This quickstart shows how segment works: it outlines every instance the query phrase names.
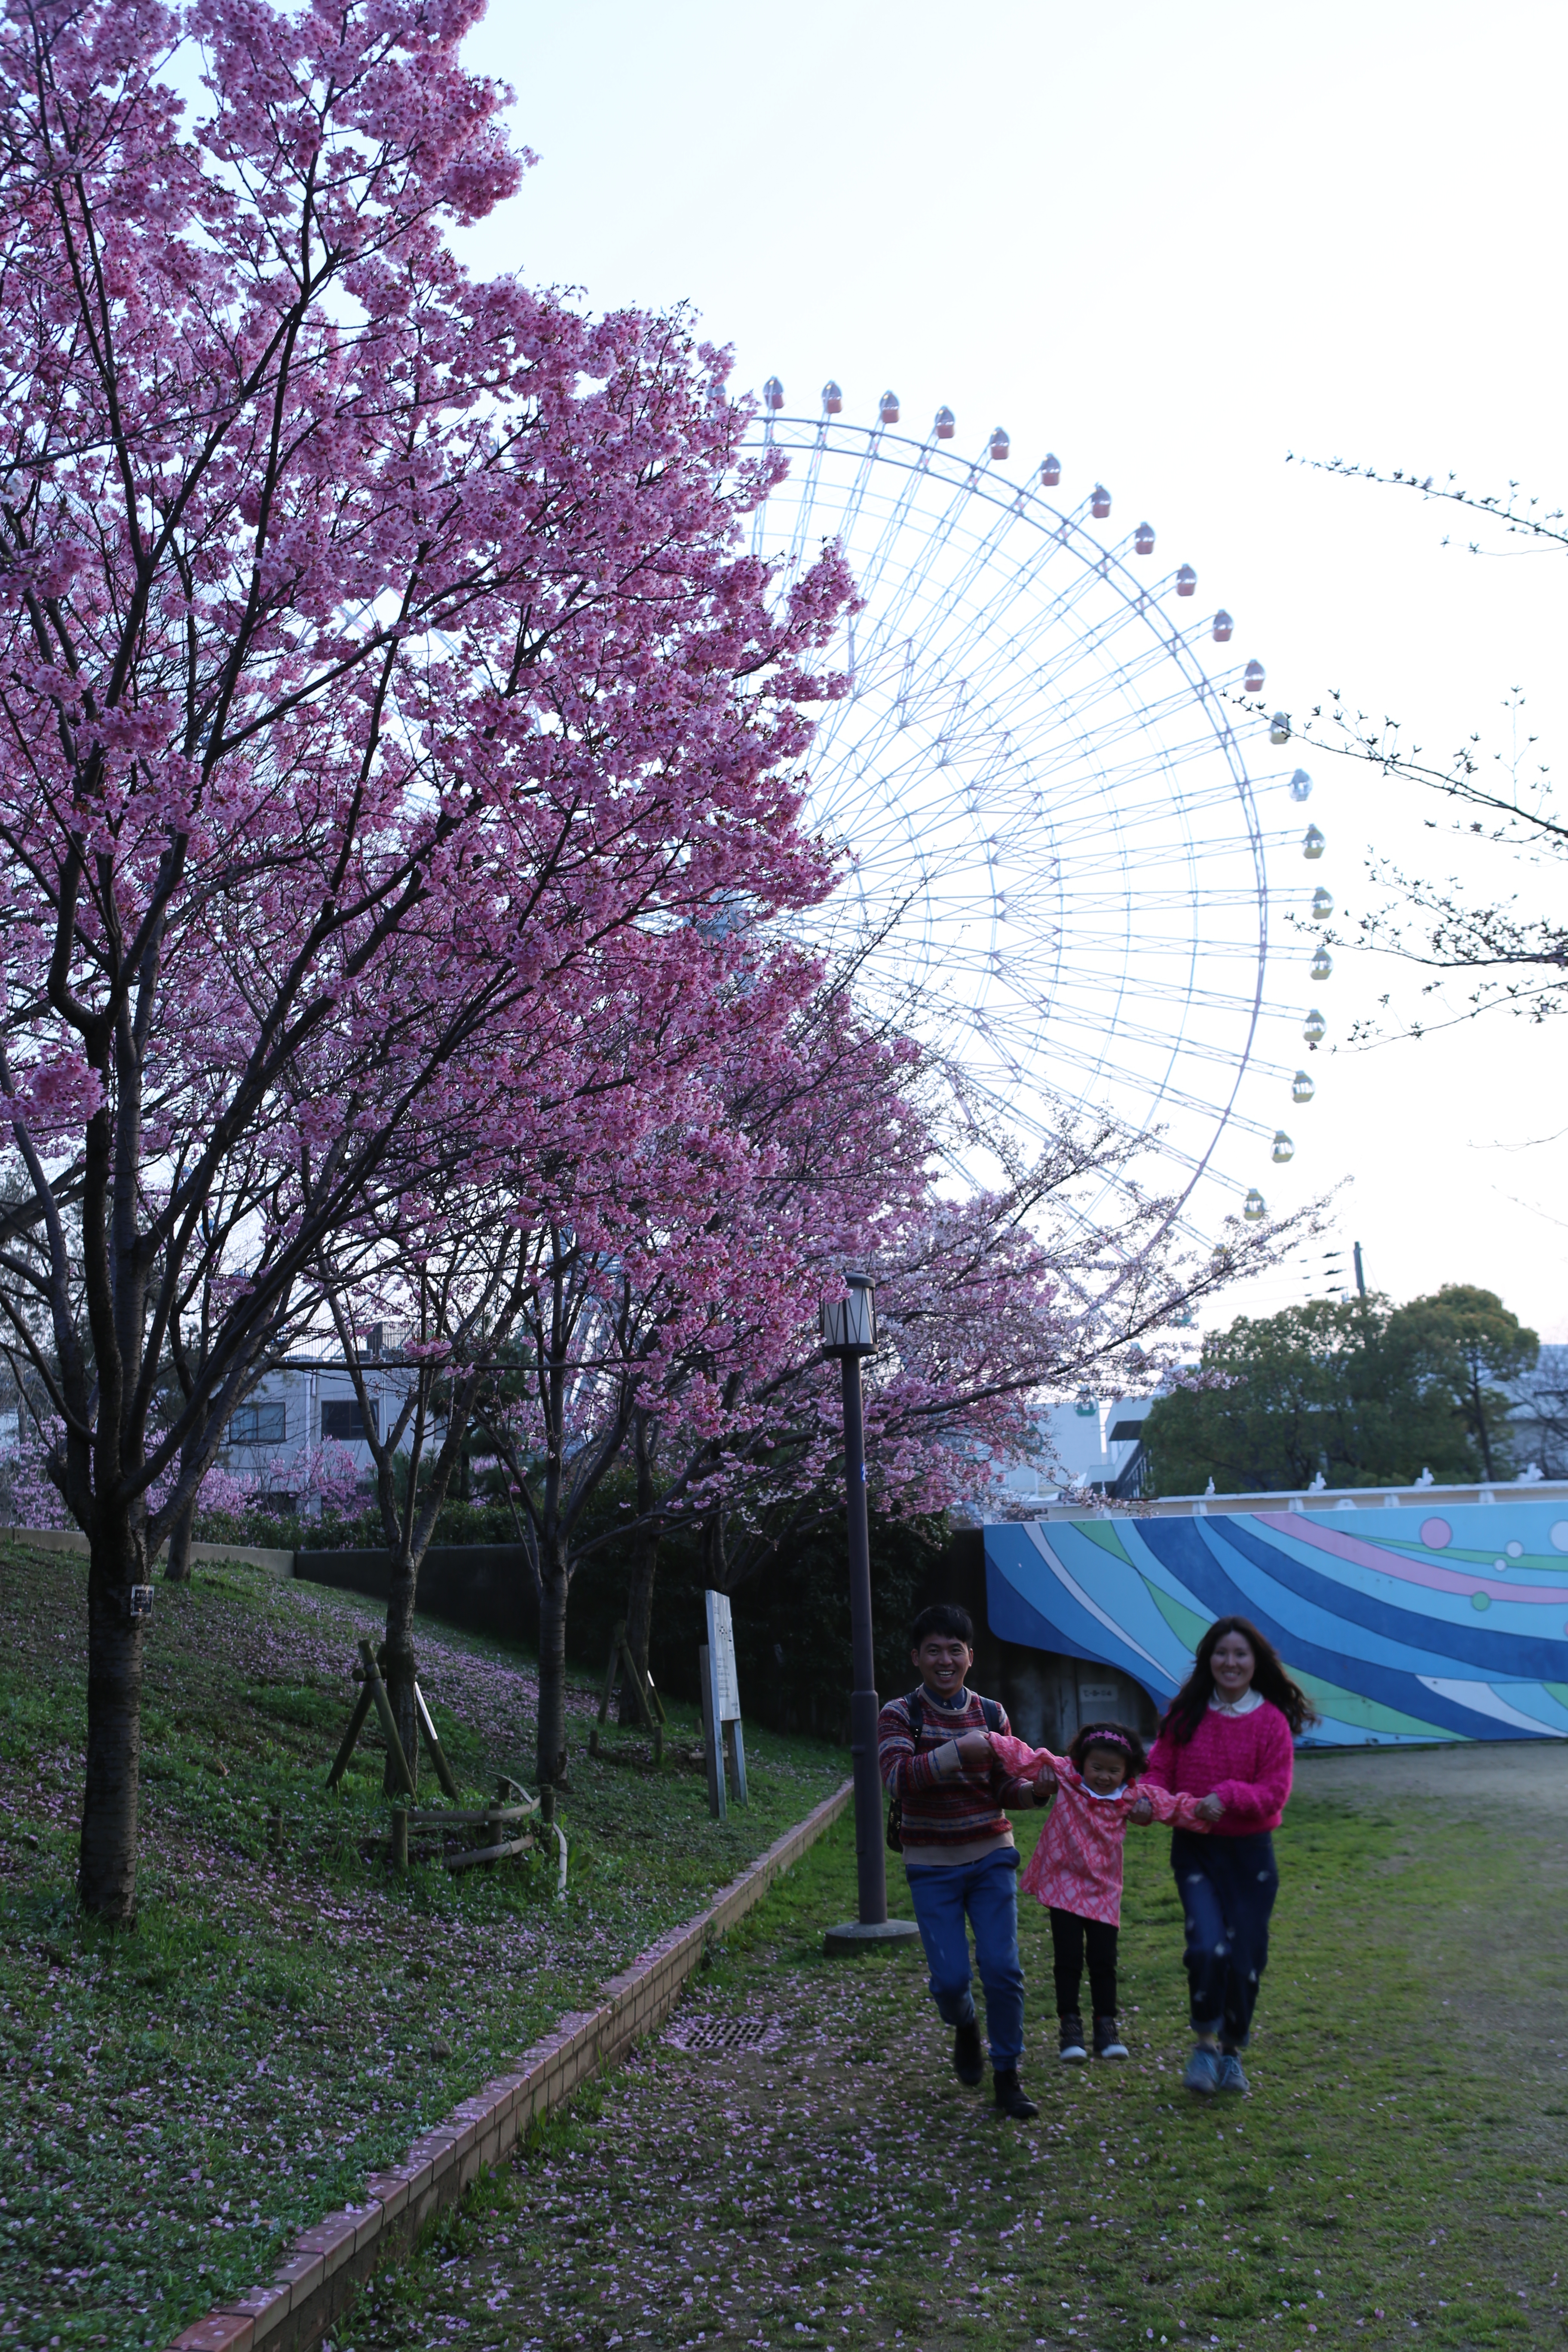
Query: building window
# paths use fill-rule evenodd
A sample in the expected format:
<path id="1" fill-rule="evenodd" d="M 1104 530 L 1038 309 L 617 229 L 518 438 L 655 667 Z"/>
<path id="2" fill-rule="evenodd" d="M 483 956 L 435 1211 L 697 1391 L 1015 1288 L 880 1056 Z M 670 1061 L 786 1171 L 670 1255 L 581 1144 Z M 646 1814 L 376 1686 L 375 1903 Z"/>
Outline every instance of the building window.
<path id="1" fill-rule="evenodd" d="M 228 1442 L 237 1444 L 282 1444 L 286 1438 L 286 1405 L 281 1402 L 252 1402 L 238 1406 L 228 1423 Z"/>
<path id="2" fill-rule="evenodd" d="M 323 1440 L 330 1439 L 349 1443 L 364 1441 L 367 1433 L 365 1414 L 357 1399 L 323 1399 L 321 1403 L 321 1435 Z M 378 1432 L 377 1405 L 373 1400 L 368 1408 L 370 1434 L 374 1434 Z"/>

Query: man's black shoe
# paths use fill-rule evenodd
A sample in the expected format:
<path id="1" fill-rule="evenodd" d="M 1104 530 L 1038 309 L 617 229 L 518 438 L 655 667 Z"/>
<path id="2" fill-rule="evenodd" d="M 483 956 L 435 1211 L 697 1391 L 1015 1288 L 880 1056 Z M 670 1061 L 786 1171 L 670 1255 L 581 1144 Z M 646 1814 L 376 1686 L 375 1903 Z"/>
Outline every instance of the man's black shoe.
<path id="1" fill-rule="evenodd" d="M 1020 2121 L 1032 2119 L 1037 2116 L 1038 2108 L 1027 2096 L 1022 2086 L 1016 2066 L 996 2069 L 994 2074 L 994 2099 L 997 2110 L 1009 2117 Z"/>
<path id="2" fill-rule="evenodd" d="M 978 2021 L 972 2018 L 956 2028 L 952 2061 L 954 2070 L 962 2083 L 970 2087 L 977 2086 L 984 2079 L 984 2059 Z"/>

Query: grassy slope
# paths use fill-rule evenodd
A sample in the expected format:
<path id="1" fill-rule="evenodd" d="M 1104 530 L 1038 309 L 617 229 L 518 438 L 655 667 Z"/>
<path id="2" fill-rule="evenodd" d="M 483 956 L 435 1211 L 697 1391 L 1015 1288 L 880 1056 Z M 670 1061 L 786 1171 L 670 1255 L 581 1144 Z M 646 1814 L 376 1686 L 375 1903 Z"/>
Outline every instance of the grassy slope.
<path id="1" fill-rule="evenodd" d="M 819 1932 L 852 1899 L 853 1844 L 842 1825 L 752 1915 L 695 1999 L 706 2009 L 783 2021 L 779 2048 L 691 2056 L 656 2042 L 611 2083 L 593 2089 L 437 2230 L 409 2271 L 378 2282 L 336 2333 L 337 2352 L 479 2347 L 806 2347 L 1079 2352 L 1155 2344 L 1316 2352 L 1322 2347 L 1560 2347 L 1568 2301 L 1568 1985 L 1562 1843 L 1495 1816 L 1469 1822 L 1436 1804 L 1404 1803 L 1395 1814 L 1299 1799 L 1279 1838 L 1283 1886 L 1247 2101 L 1205 2105 L 1182 2092 L 1180 1923 L 1159 1833 L 1130 1841 L 1123 1991 L 1132 2063 L 1068 2071 L 1047 2055 L 1048 1937 L 1037 1906 L 1024 1906 L 1036 2126 L 1007 2126 L 952 2079 L 916 1958 L 824 1962 Z"/>
<path id="2" fill-rule="evenodd" d="M 272 2251 L 322 2212 L 353 2198 L 365 2179 L 670 1924 L 683 1918 L 843 1778 L 844 1758 L 820 1744 L 748 1735 L 752 1806 L 721 1828 L 709 1822 L 701 1776 L 670 1768 L 656 1777 L 581 1754 L 589 1701 L 577 1694 L 575 1794 L 562 1802 L 573 1891 L 559 1906 L 552 1870 L 387 1876 L 379 1745 L 367 1741 L 337 1797 L 323 1783 L 355 1692 L 348 1678 L 357 1636 L 377 1629 L 374 1612 L 349 1598 L 235 1569 L 203 1572 L 186 1591 L 161 1587 L 147 1653 L 140 1918 L 134 1937 L 108 1937 L 79 1919 L 71 1893 L 84 1738 L 84 1564 L 75 1558 L 0 1549 L 0 2343 L 159 2347 L 217 2295 L 265 2277 Z M 487 1792 L 498 1770 L 528 1780 L 536 1686 L 527 1660 L 441 1628 L 421 1634 L 422 1682 L 460 1781 Z"/>

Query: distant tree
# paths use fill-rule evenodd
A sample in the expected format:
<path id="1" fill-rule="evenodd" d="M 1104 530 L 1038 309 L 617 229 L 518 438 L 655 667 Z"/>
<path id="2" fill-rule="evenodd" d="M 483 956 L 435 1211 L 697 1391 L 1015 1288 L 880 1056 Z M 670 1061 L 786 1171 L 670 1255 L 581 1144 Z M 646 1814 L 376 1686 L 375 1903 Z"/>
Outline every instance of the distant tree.
<path id="1" fill-rule="evenodd" d="M 1534 1368 L 1540 1350 L 1538 1339 L 1492 1292 L 1469 1286 L 1447 1285 L 1434 1296 L 1414 1300 L 1390 1317 L 1385 1343 L 1394 1357 L 1412 1368 L 1428 1401 L 1441 1395 L 1479 1454 L 1486 1478 L 1511 1476 L 1514 1465 L 1508 1423 L 1516 1402 L 1499 1383 L 1514 1381 Z"/>
<path id="2" fill-rule="evenodd" d="M 1201 1494 L 1211 1480 L 1220 1492 L 1268 1492 L 1304 1488 L 1319 1477 L 1335 1488 L 1411 1484 L 1426 1469 L 1441 1484 L 1506 1474 L 1501 1419 L 1508 1402 L 1487 1385 L 1492 1362 L 1514 1361 L 1492 1310 L 1520 1329 L 1490 1294 L 1456 1288 L 1396 1310 L 1382 1297 L 1348 1303 L 1320 1300 L 1262 1319 L 1241 1318 L 1204 1342 L 1201 1370 L 1227 1383 L 1177 1390 L 1155 1402 L 1144 1425 L 1152 1494 Z M 1519 1334 L 1533 1361 L 1533 1334 Z"/>
<path id="3" fill-rule="evenodd" d="M 1515 1391 L 1515 1410 L 1511 1419 L 1516 1451 L 1547 1480 L 1568 1479 L 1568 1349 L 1555 1347 L 1543 1349 L 1533 1372 L 1519 1381 Z"/>

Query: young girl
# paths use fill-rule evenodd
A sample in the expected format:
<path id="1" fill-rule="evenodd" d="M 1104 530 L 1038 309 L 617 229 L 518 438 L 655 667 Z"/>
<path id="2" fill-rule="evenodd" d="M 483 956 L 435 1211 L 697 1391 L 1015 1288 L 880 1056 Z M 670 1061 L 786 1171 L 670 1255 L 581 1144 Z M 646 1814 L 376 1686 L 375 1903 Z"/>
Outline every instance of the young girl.
<path id="1" fill-rule="evenodd" d="M 1194 1830 L 1203 1828 L 1192 1799 L 1139 1783 L 1147 1758 L 1136 1735 L 1120 1724 L 1088 1725 L 1077 1734 L 1065 1759 L 997 1734 L 990 1737 L 998 1761 L 1022 1779 L 1054 1775 L 1058 1793 L 1021 1884 L 1049 1908 L 1061 2061 L 1080 2063 L 1088 2057 L 1079 2004 L 1086 1951 L 1093 2011 L 1093 2047 L 1096 2057 L 1110 2060 L 1128 2058 L 1118 2027 L 1116 1967 L 1125 1830 L 1130 1821 L 1142 1827 L 1155 1819 Z"/>

